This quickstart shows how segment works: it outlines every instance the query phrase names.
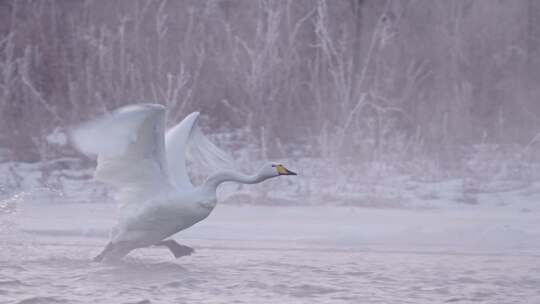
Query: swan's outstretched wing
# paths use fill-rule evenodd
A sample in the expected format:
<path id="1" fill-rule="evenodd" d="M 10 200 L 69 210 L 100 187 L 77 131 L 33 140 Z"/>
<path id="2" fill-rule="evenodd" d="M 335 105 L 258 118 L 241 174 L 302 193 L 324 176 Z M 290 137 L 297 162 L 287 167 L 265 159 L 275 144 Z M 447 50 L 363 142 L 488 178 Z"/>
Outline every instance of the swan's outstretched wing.
<path id="1" fill-rule="evenodd" d="M 95 174 L 96 179 L 114 186 L 120 190 L 121 199 L 143 199 L 148 196 L 162 191 L 169 185 L 164 146 L 165 107 L 155 104 L 142 104 L 123 107 L 101 118 L 86 123 L 76 129 L 72 133 L 72 139 L 77 148 L 87 154 L 97 155 L 97 166 Z"/>
<path id="2" fill-rule="evenodd" d="M 168 168 L 171 183 L 180 189 L 191 189 L 193 186 L 188 175 L 186 164 L 186 156 L 188 143 L 191 134 L 197 122 L 199 116 L 199 112 L 193 112 L 185 118 L 180 123 L 168 130 L 165 136 L 165 145 Z"/>
<path id="3" fill-rule="evenodd" d="M 194 187 L 189 177 L 186 165 L 188 151 L 190 151 L 193 160 L 204 166 L 209 168 L 213 171 L 221 169 L 234 167 L 234 162 L 230 156 L 215 145 L 204 135 L 198 124 L 199 116 L 199 112 L 194 112 L 189 115 L 181 122 L 167 131 L 165 138 L 165 145 L 169 176 L 171 184 L 175 185 L 179 189 L 190 189 Z"/>

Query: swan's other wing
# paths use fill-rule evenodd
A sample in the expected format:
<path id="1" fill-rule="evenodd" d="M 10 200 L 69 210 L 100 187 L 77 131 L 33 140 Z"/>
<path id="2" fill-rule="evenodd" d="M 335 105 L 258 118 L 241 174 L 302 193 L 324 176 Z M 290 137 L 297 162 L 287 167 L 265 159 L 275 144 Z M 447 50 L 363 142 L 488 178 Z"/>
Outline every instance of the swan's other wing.
<path id="1" fill-rule="evenodd" d="M 181 122 L 167 131 L 165 138 L 165 145 L 169 176 L 171 184 L 175 185 L 179 189 L 190 189 L 194 187 L 189 177 L 186 165 L 187 155 L 192 154 L 190 158 L 213 171 L 221 169 L 234 167 L 234 162 L 230 156 L 215 145 L 204 135 L 198 124 L 199 116 L 199 112 L 194 112 L 189 115 Z"/>
<path id="2" fill-rule="evenodd" d="M 165 136 L 165 145 L 168 168 L 171 183 L 180 189 L 191 189 L 193 186 L 188 175 L 186 164 L 186 157 L 188 142 L 192 131 L 196 125 L 199 116 L 199 112 L 193 112 L 176 125 L 168 130 Z"/>
<path id="3" fill-rule="evenodd" d="M 165 107 L 155 104 L 143 104 L 123 107 L 103 117 L 86 123 L 76 129 L 72 133 L 72 139 L 77 148 L 87 154 L 97 155 L 97 166 L 95 174 L 96 179 L 114 186 L 120 190 L 121 198 L 127 199 L 126 194 L 131 198 L 143 199 L 147 196 L 160 192 L 169 185 L 167 172 L 164 143 Z"/>

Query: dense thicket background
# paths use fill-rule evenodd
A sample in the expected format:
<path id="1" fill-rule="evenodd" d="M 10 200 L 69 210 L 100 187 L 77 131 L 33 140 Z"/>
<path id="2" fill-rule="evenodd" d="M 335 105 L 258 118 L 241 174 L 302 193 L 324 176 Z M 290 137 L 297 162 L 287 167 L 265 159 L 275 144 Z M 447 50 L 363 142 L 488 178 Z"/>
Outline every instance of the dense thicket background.
<path id="1" fill-rule="evenodd" d="M 205 114 L 204 126 L 211 132 L 241 132 L 243 143 L 252 147 L 259 158 L 310 157 L 347 165 L 378 162 L 405 164 L 412 161 L 446 172 L 470 170 L 471 160 L 486 159 L 498 166 L 503 162 L 515 161 L 503 169 L 520 176 L 537 155 L 535 136 L 540 130 L 540 1 L 530 0 L 501 1 L 491 0 L 267 0 L 151 1 L 147 0 L 87 1 L 65 0 L 50 1 L 0 0 L 0 146 L 9 160 L 31 162 L 76 154 L 68 146 L 52 145 L 49 134 L 62 132 L 80 121 L 128 103 L 155 102 L 168 105 L 172 123 L 197 109 Z M 415 170 L 424 174 L 427 167 L 420 165 Z"/>

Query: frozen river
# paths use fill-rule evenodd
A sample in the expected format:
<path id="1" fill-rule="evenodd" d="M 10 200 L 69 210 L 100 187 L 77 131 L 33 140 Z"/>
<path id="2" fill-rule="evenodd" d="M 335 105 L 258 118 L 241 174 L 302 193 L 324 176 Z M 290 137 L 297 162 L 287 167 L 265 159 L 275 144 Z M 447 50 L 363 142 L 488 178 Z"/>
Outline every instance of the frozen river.
<path id="1" fill-rule="evenodd" d="M 0 303 L 540 303 L 540 225 L 538 213 L 476 207 L 456 210 L 412 210 L 323 207 L 243 207 L 219 206 L 206 221 L 176 236 L 177 241 L 196 248 L 194 255 L 176 260 L 163 248 L 138 249 L 120 264 L 99 264 L 90 261 L 106 242 L 107 229 L 114 223 L 115 207 L 104 204 L 35 204 L 21 206 L 15 213 L 1 215 L 0 251 Z"/>

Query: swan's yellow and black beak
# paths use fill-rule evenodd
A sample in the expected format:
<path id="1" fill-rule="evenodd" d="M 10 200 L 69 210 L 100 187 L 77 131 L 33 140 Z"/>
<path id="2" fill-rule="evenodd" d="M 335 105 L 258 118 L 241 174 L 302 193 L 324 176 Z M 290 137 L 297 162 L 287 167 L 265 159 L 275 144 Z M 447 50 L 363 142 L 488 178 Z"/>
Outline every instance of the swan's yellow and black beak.
<path id="1" fill-rule="evenodd" d="M 281 175 L 297 175 L 296 173 L 289 170 L 282 165 L 281 164 L 276 166 L 276 169 L 280 176 Z"/>

